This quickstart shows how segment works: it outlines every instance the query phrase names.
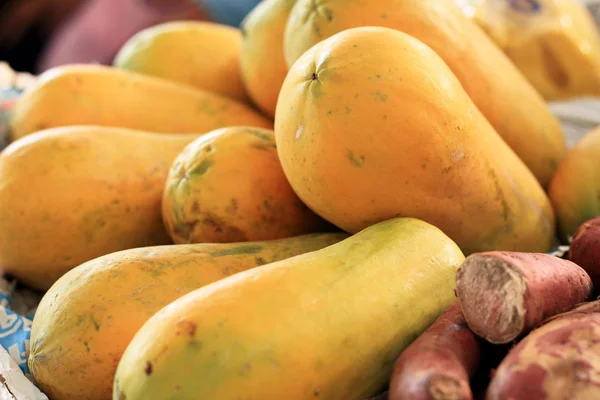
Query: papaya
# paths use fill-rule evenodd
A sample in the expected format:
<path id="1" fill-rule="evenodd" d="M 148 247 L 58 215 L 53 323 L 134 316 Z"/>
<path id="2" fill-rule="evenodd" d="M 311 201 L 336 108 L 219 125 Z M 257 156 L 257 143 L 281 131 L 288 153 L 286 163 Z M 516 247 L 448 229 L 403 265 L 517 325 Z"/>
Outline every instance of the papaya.
<path id="1" fill-rule="evenodd" d="M 531 172 L 506 144 L 477 108 L 447 65 L 433 50 L 421 41 L 399 31 L 381 27 L 360 27 L 341 32 L 318 44 L 302 56 L 290 71 L 283 85 L 276 112 L 276 136 L 278 151 L 284 172 L 296 194 L 317 214 L 349 233 L 355 233 L 375 223 L 398 216 L 419 218 L 440 228 L 468 254 L 489 250 L 506 250 L 538 252 L 550 251 L 554 241 L 555 217 L 548 198 Z"/>
<path id="2" fill-rule="evenodd" d="M 283 44 L 285 28 L 287 24 L 288 18 L 296 0 L 263 0 L 243 19 L 241 27 L 243 36 L 241 50 L 240 63 L 242 76 L 246 89 L 254 103 L 268 116 L 274 117 L 278 95 L 288 70 L 283 51 Z"/>
<path id="3" fill-rule="evenodd" d="M 10 122 L 11 140 L 15 140 L 39 130 L 70 125 L 95 125 L 117 127 L 163 133 L 203 133 L 229 125 L 248 125 L 272 129 L 272 122 L 247 106 L 222 96 L 158 78 L 112 67 L 96 65 L 67 65 L 53 68 L 41 74 L 35 84 L 27 90 L 15 105 Z"/>
<path id="4" fill-rule="evenodd" d="M 189 293 L 168 305 L 149 319 L 130 342 L 118 366 L 112 399 L 142 400 L 187 399 L 324 399 L 364 400 L 380 392 L 389 379 L 394 361 L 401 351 L 431 324 L 454 300 L 455 274 L 464 257 L 457 245 L 436 227 L 416 219 L 396 218 L 373 226 L 332 246 L 243 272 Z"/>
<path id="5" fill-rule="evenodd" d="M 524 2 L 510 2 L 462 0 L 455 0 L 459 5 L 463 5 L 463 12 L 474 20 L 493 39 L 534 86 L 547 100 L 555 100 L 600 95 L 600 37 L 596 24 L 585 3 L 580 0 L 540 0 Z"/>
<path id="6" fill-rule="evenodd" d="M 220 129 L 204 135 L 187 146 L 175 160 L 168 176 L 162 202 L 163 221 L 174 243 L 215 243 L 279 239 L 314 232 L 327 231 L 333 228 L 309 209 L 296 195 L 286 178 L 279 161 L 273 131 L 249 127 L 232 127 Z"/>
<path id="7" fill-rule="evenodd" d="M 149 317 L 169 303 L 193 290 L 244 270 L 323 248 L 340 241 L 348 236 L 342 233 L 307 235 L 273 241 L 221 244 L 174 245 L 125 250 L 95 259 L 73 269 L 57 281 L 44 296 L 35 314 L 31 334 L 31 349 L 28 364 L 36 381 L 47 395 L 54 400 L 105 400 L 111 398 L 113 380 L 119 360 L 130 340 Z"/>
<path id="8" fill-rule="evenodd" d="M 501 50 L 476 23 L 467 18 L 453 1 L 427 0 L 332 0 L 326 1 L 298 0 L 290 16 L 285 34 L 284 49 L 287 62 L 289 66 L 316 43 L 346 29 L 363 26 L 381 26 L 399 30 L 423 42 L 433 49 L 451 69 L 475 104 L 503 139 L 525 163 L 542 185 L 546 188 L 553 172 L 566 151 L 565 139 L 558 119 L 553 115 L 544 99 Z"/>
<path id="9" fill-rule="evenodd" d="M 561 162 L 552 179 L 549 188 L 549 197 L 556 212 L 560 237 L 563 242 L 568 243 L 580 225 L 586 221 L 600 215 L 600 128 L 596 128 L 585 135 L 570 149 L 565 157 Z"/>
<path id="10" fill-rule="evenodd" d="M 72 126 L 45 130 L 10 144 L 0 155 L 0 263 L 0 269 L 36 289 L 48 289 L 60 276 L 81 263 L 119 250 L 172 243 L 161 219 L 161 199 L 170 166 L 181 150 L 200 135 L 193 134 L 165 135 L 116 128 L 89 126 Z"/>
<path id="11" fill-rule="evenodd" d="M 122 47 L 115 58 L 113 64 L 117 68 L 149 75 L 185 84 L 222 95 L 246 103 L 248 98 L 240 73 L 240 56 L 242 37 L 240 29 L 215 23 L 194 21 L 174 21 L 160 24 L 144 29 L 129 39 Z"/>

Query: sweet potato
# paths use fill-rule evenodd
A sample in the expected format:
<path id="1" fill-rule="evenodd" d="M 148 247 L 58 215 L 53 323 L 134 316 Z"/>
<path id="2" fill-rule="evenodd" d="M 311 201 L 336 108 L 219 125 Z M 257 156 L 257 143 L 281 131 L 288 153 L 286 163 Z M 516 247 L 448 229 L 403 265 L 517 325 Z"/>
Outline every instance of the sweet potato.
<path id="1" fill-rule="evenodd" d="M 600 217 L 596 217 L 584 223 L 579 227 L 574 236 L 571 245 L 569 253 L 569 259 L 580 266 L 589 274 L 596 289 L 600 288 Z"/>
<path id="2" fill-rule="evenodd" d="M 469 329 L 463 316 L 458 301 L 438 318 L 436 322 L 406 349 L 396 361 L 390 387 L 389 400 L 401 400 L 405 399 L 416 400 L 472 400 L 473 396 L 469 383 L 470 378 L 476 371 L 480 358 L 480 352 L 479 341 L 475 334 Z"/>
<path id="3" fill-rule="evenodd" d="M 457 286 L 456 291 L 464 316 L 471 330 L 481 337 L 492 343 L 499 344 L 509 343 L 536 327 L 549 317 L 569 310 L 591 297 L 593 288 L 591 278 L 582 268 L 572 262 L 544 254 L 505 252 L 496 251 L 471 255 L 464 262 L 457 273 Z"/>
<path id="4" fill-rule="evenodd" d="M 487 391 L 486 400 L 531 400 L 536 399 L 553 400 L 600 399 L 600 312 L 600 302 L 596 301 L 552 318 L 541 327 L 532 332 L 510 351 L 497 370 Z"/>

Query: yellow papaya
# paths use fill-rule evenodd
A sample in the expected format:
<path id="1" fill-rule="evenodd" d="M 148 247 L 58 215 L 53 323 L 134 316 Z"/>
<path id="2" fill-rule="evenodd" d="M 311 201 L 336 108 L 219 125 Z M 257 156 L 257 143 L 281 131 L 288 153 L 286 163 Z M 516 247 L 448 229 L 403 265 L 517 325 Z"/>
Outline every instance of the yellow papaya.
<path id="1" fill-rule="evenodd" d="M 264 0 L 257 5 L 247 16 L 242 23 L 243 38 L 242 43 L 240 61 L 242 76 L 245 86 L 253 102 L 267 115 L 274 117 L 278 95 L 288 70 L 283 51 L 283 41 L 285 29 L 289 15 L 296 0 Z"/>
<path id="2" fill-rule="evenodd" d="M 242 102 L 247 102 L 248 98 L 240 73 L 240 56 L 242 37 L 240 29 L 214 23 L 194 21 L 176 21 L 156 25 L 145 29 L 136 34 L 125 43 L 115 58 L 113 65 L 117 68 L 150 75 L 189 85 L 223 95 Z"/>
<path id="3" fill-rule="evenodd" d="M 363 400 L 378 393 L 388 381 L 394 361 L 402 350 L 454 302 L 455 274 L 464 257 L 459 248 L 440 229 L 419 220 L 398 218 L 375 225 L 350 238 L 326 248 L 244 272 L 192 292 L 168 305 L 147 321 L 128 346 L 119 364 L 115 379 L 113 399 L 141 400 L 186 399 L 253 400 L 276 399 L 324 399 Z"/>
<path id="4" fill-rule="evenodd" d="M 542 185 L 546 187 L 552 174 L 566 150 L 565 140 L 559 121 L 551 113 L 545 101 L 502 51 L 475 23 L 467 18 L 453 1 L 429 0 L 331 0 L 325 1 L 299 0 L 292 12 L 286 28 L 284 47 L 286 59 L 290 66 L 307 50 L 318 42 L 346 29 L 363 26 L 381 26 L 399 30 L 424 42 L 440 56 L 455 74 L 469 96 L 498 133 L 525 163 Z"/>
<path id="5" fill-rule="evenodd" d="M 0 155 L 0 269 L 11 274 L 24 283 L 39 289 L 48 289 L 60 276 L 81 263 L 112 252 L 131 248 L 172 243 L 161 219 L 161 199 L 170 166 L 181 150 L 200 135 L 164 135 L 114 128 L 87 126 L 74 126 L 45 130 L 11 144 Z"/>
<path id="6" fill-rule="evenodd" d="M 283 86 L 276 111 L 276 137 L 279 156 L 286 176 L 297 194 L 317 214 L 352 234 L 376 223 L 397 216 L 420 218 L 442 229 L 467 253 L 491 250 L 549 251 L 553 246 L 555 219 L 549 200 L 534 176 L 501 138 L 473 103 L 454 74 L 437 54 L 421 41 L 399 31 L 381 27 L 360 27 L 342 32 L 318 44 L 302 56 L 290 71 Z"/>
<path id="7" fill-rule="evenodd" d="M 26 91 L 16 104 L 11 116 L 10 127 L 12 141 L 39 130 L 70 125 L 96 125 L 118 127 L 164 133 L 201 133 L 231 125 L 248 125 L 272 129 L 272 122 L 247 106 L 222 96 L 158 78 L 106 66 L 94 65 L 68 65 L 51 69 L 41 74 L 35 84 Z"/>
<path id="8" fill-rule="evenodd" d="M 29 367 L 36 381 L 52 400 L 105 400 L 111 398 L 112 385 L 117 365 L 126 347 L 137 331 L 150 316 L 179 297 L 193 290 L 244 270 L 326 247 L 344 239 L 347 235 L 339 233 L 308 235 L 273 241 L 221 244 L 176 245 L 126 250 L 95 259 L 72 270 L 56 282 L 45 295 L 38 308 L 32 325 Z"/>
<path id="9" fill-rule="evenodd" d="M 463 9 L 503 50 L 540 93 L 548 100 L 566 99 L 574 97 L 600 95 L 600 38 L 596 24 L 582 0 L 537 0 L 528 2 L 455 0 Z"/>
<path id="10" fill-rule="evenodd" d="M 247 127 L 230 127 L 214 131 L 203 136 L 186 147 L 174 162 L 167 179 L 162 203 L 163 221 L 174 243 L 214 243 L 279 239 L 314 232 L 326 231 L 332 227 L 309 209 L 296 195 L 284 175 L 278 156 L 273 131 Z"/>
<path id="11" fill-rule="evenodd" d="M 600 128 L 596 128 L 587 134 L 576 143 L 574 147 L 570 149 L 565 157 L 561 162 L 552 179 L 549 188 L 549 195 L 557 216 L 559 232 L 563 241 L 567 242 L 581 224 L 586 221 L 600 215 Z"/>

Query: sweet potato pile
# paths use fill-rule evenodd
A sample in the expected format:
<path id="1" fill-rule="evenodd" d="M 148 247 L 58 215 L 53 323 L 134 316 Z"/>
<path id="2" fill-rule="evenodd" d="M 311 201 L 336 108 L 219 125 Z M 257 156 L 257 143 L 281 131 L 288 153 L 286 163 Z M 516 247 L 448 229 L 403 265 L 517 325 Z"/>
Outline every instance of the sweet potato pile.
<path id="1" fill-rule="evenodd" d="M 567 260 L 541 253 L 493 252 L 473 254 L 466 259 L 457 273 L 456 294 L 458 301 L 402 353 L 396 362 L 389 390 L 389 400 L 469 400 L 474 399 L 497 400 L 557 400 L 600 399 L 600 299 L 591 301 L 600 286 L 600 217 L 583 224 L 573 238 Z"/>

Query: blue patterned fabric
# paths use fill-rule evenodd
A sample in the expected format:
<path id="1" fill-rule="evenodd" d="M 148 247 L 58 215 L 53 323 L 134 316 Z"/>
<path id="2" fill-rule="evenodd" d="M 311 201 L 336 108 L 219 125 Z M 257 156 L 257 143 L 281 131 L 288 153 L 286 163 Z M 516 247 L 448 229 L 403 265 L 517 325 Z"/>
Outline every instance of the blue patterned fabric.
<path id="1" fill-rule="evenodd" d="M 0 288 L 0 345 L 8 352 L 11 357 L 25 374 L 29 374 L 29 370 L 27 364 L 27 359 L 29 352 L 30 335 L 33 316 L 25 317 L 14 312 L 9 309 L 11 301 L 11 293 Z"/>

